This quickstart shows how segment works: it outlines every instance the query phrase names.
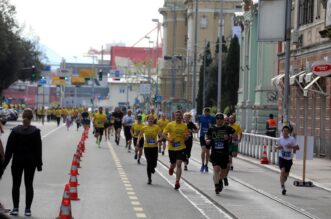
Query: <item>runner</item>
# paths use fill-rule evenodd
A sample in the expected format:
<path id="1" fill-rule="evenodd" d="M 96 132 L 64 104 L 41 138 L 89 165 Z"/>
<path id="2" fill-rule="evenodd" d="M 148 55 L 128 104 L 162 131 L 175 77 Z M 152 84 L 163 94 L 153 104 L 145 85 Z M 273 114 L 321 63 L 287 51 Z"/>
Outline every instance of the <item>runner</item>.
<path id="1" fill-rule="evenodd" d="M 178 110 L 178 111 L 175 112 L 175 121 L 168 123 L 163 132 L 163 137 L 167 139 L 168 143 L 168 149 L 170 161 L 169 175 L 173 175 L 173 173 L 176 166 L 176 180 L 175 187 L 174 187 L 177 191 L 180 187 L 180 180 L 182 171 L 181 166 L 182 162 L 186 160 L 186 153 L 185 148 L 186 150 L 185 140 L 187 140 L 188 136 L 188 130 L 187 126 L 183 121 L 183 116 L 182 112 Z"/>
<path id="2" fill-rule="evenodd" d="M 143 148 L 144 146 L 144 151 L 147 163 L 147 168 L 148 184 L 152 184 L 152 180 L 151 175 L 155 173 L 155 169 L 157 165 L 158 153 L 158 135 L 159 135 L 161 131 L 159 127 L 160 126 L 155 125 L 154 122 L 155 118 L 151 115 L 148 115 L 147 119 L 148 123 L 148 125 L 143 127 L 140 132 L 138 139 L 139 143 L 144 136 L 144 143 Z M 143 147 L 141 146 L 139 145 L 139 147 Z"/>
<path id="3" fill-rule="evenodd" d="M 142 117 L 141 115 L 137 115 L 137 118 L 136 123 L 133 124 L 131 128 L 131 133 L 133 137 L 133 141 L 135 149 L 135 152 L 134 159 L 137 159 L 137 163 L 140 164 L 140 160 L 142 155 L 142 151 L 144 143 L 144 139 L 145 138 L 141 137 L 139 142 L 138 143 L 138 138 L 141 130 L 144 126 L 144 124 L 142 124 Z"/>
<path id="4" fill-rule="evenodd" d="M 104 129 L 104 124 L 106 120 L 106 116 L 103 112 L 103 107 L 99 107 L 99 111 L 94 115 L 93 123 L 95 130 L 96 143 L 98 144 L 98 147 L 100 147 L 100 144 L 101 142 Z"/>
<path id="5" fill-rule="evenodd" d="M 115 141 L 117 145 L 119 145 L 120 139 L 120 134 L 122 127 L 122 123 L 123 113 L 118 106 L 117 108 L 116 106 L 114 113 L 113 111 L 112 116 L 114 119 L 115 136 Z"/>
<path id="6" fill-rule="evenodd" d="M 163 132 L 164 129 L 169 122 L 170 121 L 166 118 L 166 114 L 162 113 L 161 115 L 160 113 L 161 117 L 157 122 L 157 123 L 159 126 L 162 132 Z M 161 139 L 163 140 L 159 142 L 159 153 L 163 153 L 161 154 L 164 155 L 166 147 L 166 139 Z"/>
<path id="7" fill-rule="evenodd" d="M 66 125 L 68 132 L 69 130 L 69 129 L 72 123 L 72 117 L 70 112 L 67 112 L 66 117 Z"/>
<path id="8" fill-rule="evenodd" d="M 238 146 L 241 140 L 242 135 L 242 131 L 240 126 L 237 122 L 236 124 L 236 119 L 234 115 L 230 115 L 229 118 L 229 126 L 236 131 L 235 132 L 231 137 L 231 140 L 229 146 L 229 164 L 227 170 L 226 176 L 224 179 L 224 185 L 227 186 L 228 186 L 228 181 L 227 177 L 230 169 L 233 170 L 233 157 L 237 157 L 238 150 Z"/>
<path id="9" fill-rule="evenodd" d="M 190 120 L 192 120 L 192 116 L 191 113 L 187 112 L 185 113 L 184 114 L 184 120 L 187 125 L 187 126 L 189 133 L 188 139 L 185 141 L 186 149 L 186 157 L 184 169 L 186 171 L 188 170 L 187 166 L 189 162 L 189 159 L 191 155 L 191 151 L 193 143 L 193 133 L 197 133 L 198 129 L 196 125 Z"/>
<path id="10" fill-rule="evenodd" d="M 228 142 L 230 135 L 235 131 L 231 127 L 227 126 L 224 122 L 224 115 L 220 113 L 216 113 L 216 125 L 208 129 L 208 131 L 205 136 L 206 143 L 211 146 L 211 153 L 210 160 L 213 166 L 214 173 L 213 175 L 213 179 L 215 186 L 215 193 L 218 194 L 222 191 L 223 187 L 223 180 L 226 175 L 229 159 L 229 142 Z"/>
<path id="11" fill-rule="evenodd" d="M 90 116 L 88 112 L 88 109 L 86 107 L 82 110 L 84 111 L 81 113 L 82 122 L 84 129 L 85 131 L 85 129 L 90 127 Z"/>
<path id="12" fill-rule="evenodd" d="M 123 117 L 122 121 L 124 129 L 124 133 L 126 141 L 126 146 L 124 147 L 128 148 L 128 152 L 130 153 L 131 149 L 132 139 L 131 128 L 135 120 L 133 114 L 132 116 L 132 112 L 129 108 L 128 110 L 127 113 L 128 114 Z"/>
<path id="13" fill-rule="evenodd" d="M 287 190 L 286 192 L 285 183 L 289 175 L 290 170 L 293 163 L 293 153 L 300 149 L 299 148 L 294 137 L 290 136 L 290 127 L 288 126 L 284 126 L 282 130 L 282 136 L 277 140 L 275 148 L 277 150 L 279 150 L 279 167 L 281 171 L 280 174 L 280 182 L 282 190 L 282 195 L 286 195 Z"/>
<path id="14" fill-rule="evenodd" d="M 105 129 L 104 131 L 105 135 L 105 140 L 106 142 L 108 138 L 109 141 L 110 137 L 110 121 L 111 115 L 108 108 L 107 107 L 105 112 L 106 116 L 106 120 L 104 125 Z"/>
<path id="15" fill-rule="evenodd" d="M 200 116 L 198 119 L 198 123 L 200 131 L 200 143 L 202 151 L 201 153 L 201 157 L 202 165 L 200 171 L 201 172 L 208 172 L 208 164 L 210 153 L 210 145 L 206 145 L 205 139 L 205 135 L 210 127 L 215 123 L 215 119 L 210 114 L 210 109 L 208 108 L 204 108 L 204 115 Z"/>
<path id="16" fill-rule="evenodd" d="M 61 119 L 61 115 L 62 111 L 61 108 L 57 108 L 55 111 L 55 115 L 57 123 L 57 126 L 61 125 L 60 124 Z"/>

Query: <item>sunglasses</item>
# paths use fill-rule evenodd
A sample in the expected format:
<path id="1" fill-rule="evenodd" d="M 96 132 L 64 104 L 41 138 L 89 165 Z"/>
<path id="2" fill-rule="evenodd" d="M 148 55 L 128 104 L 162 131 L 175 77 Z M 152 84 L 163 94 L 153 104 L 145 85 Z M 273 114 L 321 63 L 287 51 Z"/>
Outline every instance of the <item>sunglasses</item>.
<path id="1" fill-rule="evenodd" d="M 220 117 L 216 117 L 217 120 L 223 120 L 225 118 Z"/>

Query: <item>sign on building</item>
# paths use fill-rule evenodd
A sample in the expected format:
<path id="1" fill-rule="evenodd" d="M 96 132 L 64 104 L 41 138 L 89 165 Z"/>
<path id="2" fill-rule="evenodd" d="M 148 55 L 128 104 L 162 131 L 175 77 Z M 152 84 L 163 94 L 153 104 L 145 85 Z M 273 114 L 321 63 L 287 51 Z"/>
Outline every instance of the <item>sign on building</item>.
<path id="1" fill-rule="evenodd" d="M 319 76 L 324 77 L 331 75 L 331 63 L 329 63 L 323 60 L 319 61 L 317 61 L 312 64 L 312 71 L 315 75 Z"/>
<path id="2" fill-rule="evenodd" d="M 286 0 L 272 0 L 274 1 L 266 0 L 259 0 L 258 19 L 258 41 L 268 41 L 270 42 L 285 41 L 286 7 Z"/>
<path id="3" fill-rule="evenodd" d="M 151 84 L 147 82 L 141 82 L 140 85 L 140 94 L 143 95 L 149 95 L 151 92 Z"/>

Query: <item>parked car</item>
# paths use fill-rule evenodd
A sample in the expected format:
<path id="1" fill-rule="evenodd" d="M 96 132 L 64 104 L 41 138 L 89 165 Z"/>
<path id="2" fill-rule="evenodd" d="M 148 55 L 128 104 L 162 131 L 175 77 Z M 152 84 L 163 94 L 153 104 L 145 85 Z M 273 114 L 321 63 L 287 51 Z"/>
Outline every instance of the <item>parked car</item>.
<path id="1" fill-rule="evenodd" d="M 9 111 L 1 107 L 0 108 L 0 120 L 3 125 L 5 125 L 9 118 Z"/>
<path id="2" fill-rule="evenodd" d="M 16 121 L 17 120 L 19 115 L 18 116 L 18 112 L 14 109 L 8 109 L 9 114 L 8 119 L 8 121 Z"/>

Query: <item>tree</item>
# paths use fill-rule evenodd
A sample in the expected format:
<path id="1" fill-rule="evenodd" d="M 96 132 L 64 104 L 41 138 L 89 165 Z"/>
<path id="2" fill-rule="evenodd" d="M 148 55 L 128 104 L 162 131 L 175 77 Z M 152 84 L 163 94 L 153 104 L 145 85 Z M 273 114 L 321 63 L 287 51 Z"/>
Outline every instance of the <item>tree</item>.
<path id="1" fill-rule="evenodd" d="M 231 40 L 228 53 L 226 58 L 225 61 L 224 67 L 224 71 L 222 71 L 222 106 L 224 107 L 229 106 L 232 110 L 234 107 L 237 103 L 238 98 L 239 78 L 240 53 L 240 48 L 239 41 L 236 35 L 231 39 Z"/>
<path id="2" fill-rule="evenodd" d="M 42 53 L 38 50 L 37 45 L 37 41 L 29 40 L 25 39 L 20 36 L 21 30 L 16 23 L 14 18 L 16 13 L 16 10 L 14 6 L 9 4 L 9 0 L 0 0 L 0 95 L 2 92 L 2 90 L 8 88 L 12 83 L 18 79 L 26 80 L 30 78 L 32 73 L 32 65 L 34 65 L 37 71 L 43 68 L 40 60 L 43 58 Z"/>
<path id="3" fill-rule="evenodd" d="M 204 53 L 200 58 L 202 59 L 202 63 L 203 63 L 200 67 L 199 78 L 199 82 L 197 100 L 197 112 L 198 114 L 202 114 L 202 109 L 207 106 L 203 106 L 203 97 L 206 90 L 203 89 L 203 84 L 205 81 L 205 85 L 207 84 L 208 68 L 212 62 L 212 60 L 210 48 L 210 42 L 208 42 L 204 51 Z M 204 72 L 206 68 L 206 78 L 204 78 Z"/>

